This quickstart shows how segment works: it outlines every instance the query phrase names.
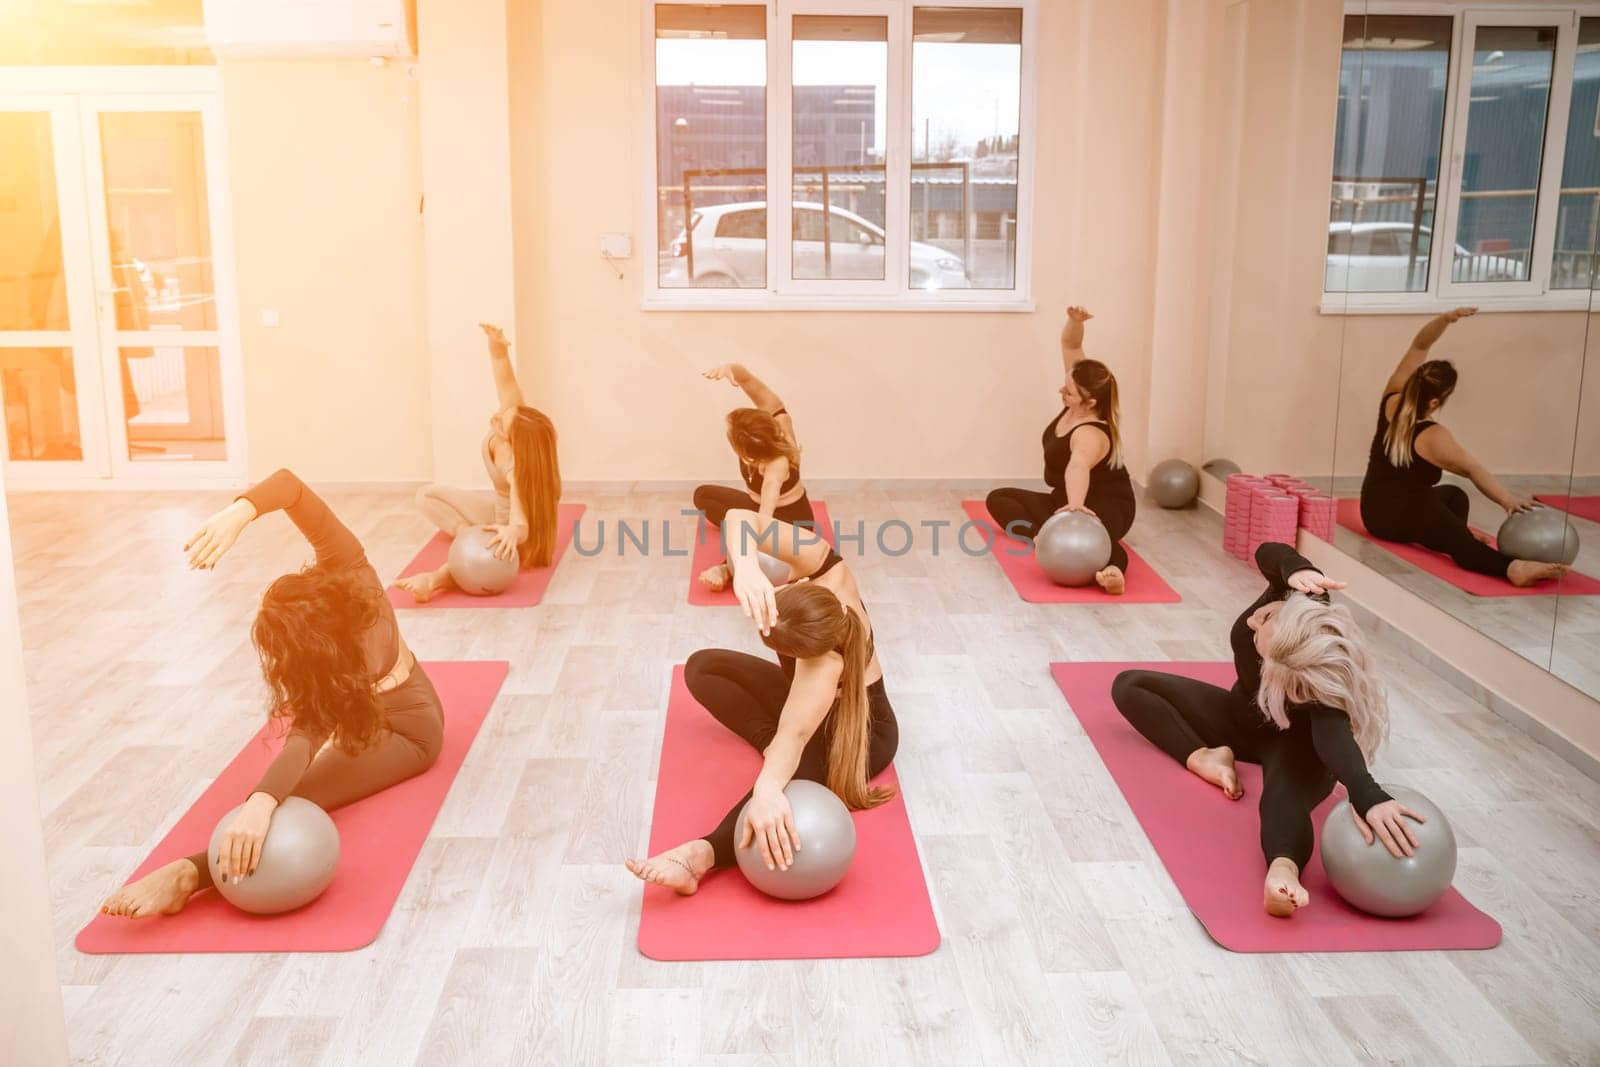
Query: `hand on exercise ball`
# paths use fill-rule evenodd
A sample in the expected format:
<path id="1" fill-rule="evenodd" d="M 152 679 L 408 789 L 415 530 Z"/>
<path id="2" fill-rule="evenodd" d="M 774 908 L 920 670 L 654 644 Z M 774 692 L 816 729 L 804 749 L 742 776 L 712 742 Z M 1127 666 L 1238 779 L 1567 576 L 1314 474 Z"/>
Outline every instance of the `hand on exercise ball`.
<path id="1" fill-rule="evenodd" d="M 1056 510 L 1055 514 L 1072 512 L 1086 514 L 1092 517 L 1098 518 L 1095 512 L 1091 509 L 1084 505 L 1077 505 L 1067 504 L 1060 507 Z"/>
<path id="2" fill-rule="evenodd" d="M 271 794 L 257 792 L 252 794 L 236 815 L 224 833 L 218 854 L 218 872 L 224 879 L 236 882 L 253 873 L 259 864 L 265 839 L 278 802 Z"/>
<path id="3" fill-rule="evenodd" d="M 1530 498 L 1523 498 L 1513 496 L 1505 503 L 1505 509 L 1509 515 L 1529 511 L 1541 506 L 1538 502 Z"/>
<path id="4" fill-rule="evenodd" d="M 486 546 L 495 557 L 503 561 L 510 561 L 517 557 L 518 547 L 525 535 L 525 529 L 518 525 L 491 524 L 485 527 L 491 534 Z"/>
<path id="5" fill-rule="evenodd" d="M 740 848 L 748 848 L 753 840 L 760 851 L 767 869 L 787 870 L 794 860 L 794 854 L 801 847 L 789 800 L 782 790 L 758 789 L 752 796 L 745 809 L 745 823 Z"/>
<path id="6" fill-rule="evenodd" d="M 1329 577 L 1317 571 L 1308 569 L 1295 572 L 1286 582 L 1292 589 L 1312 596 L 1323 595 L 1334 590 L 1345 589 L 1346 583 Z"/>
<path id="7" fill-rule="evenodd" d="M 255 507 L 247 498 L 240 498 L 208 518 L 198 531 L 190 537 L 183 547 L 187 555 L 190 569 L 210 570 L 234 544 L 244 529 L 257 515 Z"/>
<path id="8" fill-rule="evenodd" d="M 1366 844 L 1371 845 L 1375 836 L 1382 841 L 1392 856 L 1399 858 L 1412 856 L 1419 846 L 1416 836 L 1403 820 L 1408 817 L 1422 823 L 1427 821 L 1425 816 L 1418 814 L 1396 800 L 1388 800 L 1375 805 L 1369 809 L 1364 820 L 1351 805 L 1352 816 Z"/>

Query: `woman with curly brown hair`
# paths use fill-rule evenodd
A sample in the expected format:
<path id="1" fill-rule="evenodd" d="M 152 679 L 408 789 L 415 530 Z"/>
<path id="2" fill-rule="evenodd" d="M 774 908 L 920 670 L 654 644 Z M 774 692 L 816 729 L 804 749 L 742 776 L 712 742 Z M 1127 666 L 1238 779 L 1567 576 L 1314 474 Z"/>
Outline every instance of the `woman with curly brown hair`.
<path id="1" fill-rule="evenodd" d="M 218 870 L 225 879 L 243 880 L 256 869 L 275 808 L 288 796 L 302 797 L 328 811 L 361 799 L 428 770 L 437 758 L 443 741 L 443 707 L 434 687 L 403 640 L 380 581 L 358 540 L 325 503 L 291 472 L 281 469 L 211 517 L 186 544 L 191 569 L 212 570 L 253 519 L 283 509 L 315 550 L 315 563 L 275 580 L 264 593 L 251 633 L 271 696 L 270 718 L 289 723 L 286 742 L 226 829 L 218 855 Z M 103 914 L 135 918 L 180 912 L 194 893 L 213 886 L 205 851 L 165 865 L 112 894 L 102 906 Z"/>
<path id="2" fill-rule="evenodd" d="M 744 491 L 720 485 L 701 485 L 693 493 L 694 506 L 711 526 L 720 529 L 729 510 L 754 506 L 760 517 L 801 525 L 814 523 L 814 514 L 799 472 L 800 451 L 791 418 L 778 394 L 740 364 L 729 362 L 703 373 L 708 380 L 723 380 L 744 391 L 754 407 L 734 409 L 727 415 L 727 437 L 739 461 L 740 473 L 747 487 Z M 732 575 L 726 560 L 704 571 L 698 578 L 713 593 L 726 589 Z"/>

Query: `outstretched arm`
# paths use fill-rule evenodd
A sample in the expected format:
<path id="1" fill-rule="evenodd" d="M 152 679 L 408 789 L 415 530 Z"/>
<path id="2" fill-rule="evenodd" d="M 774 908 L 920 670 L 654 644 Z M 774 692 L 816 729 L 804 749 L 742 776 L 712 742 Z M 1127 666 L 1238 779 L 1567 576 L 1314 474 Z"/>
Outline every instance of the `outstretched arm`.
<path id="1" fill-rule="evenodd" d="M 1461 319 L 1476 314 L 1477 308 L 1464 306 L 1436 316 L 1419 330 L 1407 351 L 1394 370 L 1384 388 L 1385 395 L 1402 390 L 1407 380 L 1420 364 L 1426 360 L 1432 347 L 1441 337 L 1448 327 Z"/>
<path id="2" fill-rule="evenodd" d="M 779 520 L 761 518 L 757 512 L 745 508 L 731 509 L 725 516 L 722 523 L 735 592 L 747 616 L 753 619 L 764 635 L 776 621 L 776 607 L 773 587 L 754 559 L 760 550 L 787 563 L 799 573 L 811 574 L 821 566 L 831 548 L 818 530 L 809 530 L 802 536 L 800 528 Z"/>
<path id="3" fill-rule="evenodd" d="M 492 324 L 480 323 L 480 327 L 486 335 L 495 384 L 499 410 L 521 406 L 524 400 L 509 353 L 509 342 L 500 328 Z"/>
<path id="4" fill-rule="evenodd" d="M 1457 441 L 1447 427 L 1435 423 L 1416 436 L 1415 443 L 1416 452 L 1425 460 L 1449 472 L 1468 479 L 1487 497 L 1508 512 L 1525 511 L 1535 506 L 1535 502 L 1512 494 L 1482 463 Z"/>
<path id="5" fill-rule="evenodd" d="M 703 376 L 710 380 L 724 380 L 743 391 L 754 406 L 774 416 L 785 408 L 778 394 L 759 378 L 751 373 L 744 365 L 737 363 L 726 363 L 706 371 Z"/>
<path id="6" fill-rule="evenodd" d="M 1081 306 L 1070 306 L 1067 310 L 1067 319 L 1061 331 L 1060 342 L 1064 371 L 1070 374 L 1074 365 L 1087 357 L 1083 347 L 1084 328 L 1087 321 L 1094 316 Z"/>
<path id="7" fill-rule="evenodd" d="M 754 841 L 769 869 L 786 869 L 793 861 L 794 852 L 802 847 L 784 789 L 792 780 L 804 750 L 832 706 L 842 666 L 824 659 L 797 662 L 794 680 L 784 704 L 774 736 L 763 751 L 763 765 L 752 790 L 752 796 L 746 808 L 746 824 L 737 847 L 748 847 Z"/>
<path id="8" fill-rule="evenodd" d="M 212 569 L 237 540 L 245 527 L 258 516 L 277 510 L 284 510 L 313 548 L 318 566 L 330 569 L 347 569 L 363 565 L 366 561 L 362 544 L 337 517 L 324 501 L 290 471 L 281 469 L 248 490 L 232 503 L 212 516 L 184 545 L 192 569 Z"/>

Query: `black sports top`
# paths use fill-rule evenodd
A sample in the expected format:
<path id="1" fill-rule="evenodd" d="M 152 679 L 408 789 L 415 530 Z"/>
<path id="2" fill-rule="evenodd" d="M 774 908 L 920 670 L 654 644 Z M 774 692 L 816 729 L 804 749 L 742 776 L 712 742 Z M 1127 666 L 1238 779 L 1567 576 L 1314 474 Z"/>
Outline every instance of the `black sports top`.
<path id="1" fill-rule="evenodd" d="M 741 476 L 750 492 L 758 497 L 762 488 L 763 478 L 759 466 L 740 458 L 739 463 Z M 790 464 L 790 472 L 779 493 L 786 494 L 800 483 L 800 470 L 798 461 Z M 773 413 L 774 418 L 788 413 L 784 407 Z"/>
<path id="2" fill-rule="evenodd" d="M 1091 426 L 1099 428 L 1110 438 L 1111 434 L 1109 424 L 1098 420 L 1080 423 L 1063 436 L 1057 434 L 1055 427 L 1067 410 L 1065 406 L 1046 426 L 1041 438 L 1044 455 L 1044 479 L 1051 490 L 1052 501 L 1058 506 L 1066 503 L 1065 474 L 1071 456 L 1073 436 L 1081 429 Z M 1090 469 L 1090 483 L 1083 505 L 1095 511 L 1097 501 L 1122 501 L 1131 506 L 1136 503 L 1127 467 L 1112 467 L 1109 453 Z"/>
<path id="3" fill-rule="evenodd" d="M 1353 808 L 1364 817 L 1371 806 L 1392 798 L 1375 782 L 1352 732 L 1349 717 L 1343 710 L 1319 703 L 1286 705 L 1286 711 L 1290 724 L 1287 734 L 1309 733 L 1309 739 L 1320 761 L 1348 791 Z M 1287 544 L 1271 542 L 1261 544 L 1256 553 L 1256 565 L 1269 583 L 1267 590 L 1238 617 L 1229 635 L 1238 677 L 1232 691 L 1253 721 L 1240 723 L 1245 727 L 1276 729 L 1257 704 L 1263 660 L 1255 645 L 1254 633 L 1247 624 L 1251 615 L 1264 605 L 1285 599 L 1291 592 L 1287 579 L 1299 570 L 1319 570 Z"/>
<path id="4" fill-rule="evenodd" d="M 1387 399 L 1400 394 L 1391 392 L 1384 395 L 1380 403 L 1376 428 L 1369 452 L 1369 460 L 1362 486 L 1363 497 L 1371 490 L 1387 493 L 1421 492 L 1438 483 L 1442 476 L 1442 469 L 1423 458 L 1416 450 L 1416 438 L 1425 430 L 1436 424 L 1433 420 L 1423 420 L 1416 423 L 1412 432 L 1412 463 L 1407 467 L 1397 467 L 1389 460 L 1384 440 L 1390 421 L 1385 414 Z"/>

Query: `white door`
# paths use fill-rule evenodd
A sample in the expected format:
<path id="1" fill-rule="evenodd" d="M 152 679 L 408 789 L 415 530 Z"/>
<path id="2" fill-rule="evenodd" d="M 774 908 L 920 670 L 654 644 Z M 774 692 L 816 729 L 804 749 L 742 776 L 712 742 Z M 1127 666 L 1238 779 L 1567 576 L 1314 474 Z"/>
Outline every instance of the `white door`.
<path id="1" fill-rule="evenodd" d="M 114 93 L 35 93 L 0 97 L 0 143 L 25 147 L 0 159 L 0 392 L 4 399 L 8 485 L 61 485 L 110 479 L 127 483 L 198 484 L 236 480 L 244 474 L 241 382 L 218 97 L 211 93 Z"/>

